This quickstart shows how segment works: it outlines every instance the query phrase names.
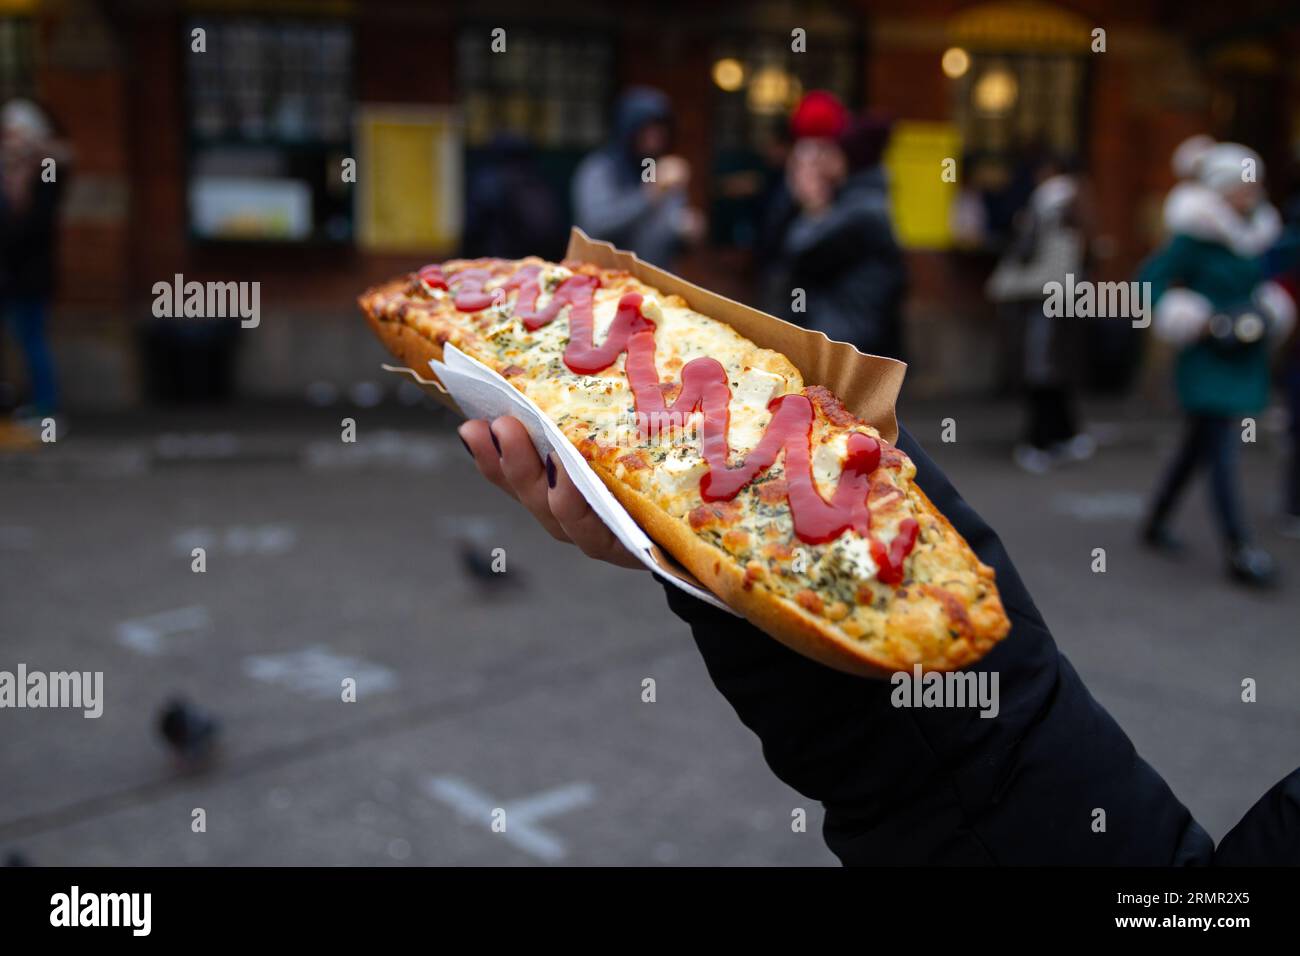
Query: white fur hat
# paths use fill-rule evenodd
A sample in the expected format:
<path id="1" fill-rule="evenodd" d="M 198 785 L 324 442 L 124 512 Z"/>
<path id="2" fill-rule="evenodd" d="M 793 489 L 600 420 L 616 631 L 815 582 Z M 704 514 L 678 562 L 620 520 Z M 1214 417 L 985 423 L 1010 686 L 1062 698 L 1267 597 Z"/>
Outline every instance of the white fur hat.
<path id="1" fill-rule="evenodd" d="M 1237 143 L 1219 143 L 1207 150 L 1197 161 L 1197 176 L 1201 183 L 1214 191 L 1222 193 L 1246 181 L 1245 174 L 1253 163 L 1253 181 L 1262 183 L 1264 179 L 1264 166 L 1259 154 L 1249 148 Z"/>
<path id="2" fill-rule="evenodd" d="M 1215 141 L 1211 136 L 1204 134 L 1196 134 L 1182 141 L 1175 149 L 1172 155 L 1171 164 L 1175 176 L 1180 180 L 1195 178 L 1197 174 L 1200 161 L 1211 148 L 1216 145 Z"/>
<path id="3" fill-rule="evenodd" d="M 50 123 L 43 110 L 29 99 L 15 98 L 6 102 L 0 110 L 0 128 L 20 130 L 38 138 L 48 138 L 53 132 Z"/>

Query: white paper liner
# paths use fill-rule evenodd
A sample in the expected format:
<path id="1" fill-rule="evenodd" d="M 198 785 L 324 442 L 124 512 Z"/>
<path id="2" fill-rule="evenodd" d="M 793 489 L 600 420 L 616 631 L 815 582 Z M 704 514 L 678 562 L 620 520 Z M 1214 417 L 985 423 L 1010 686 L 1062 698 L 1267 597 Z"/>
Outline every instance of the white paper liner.
<path id="1" fill-rule="evenodd" d="M 652 541 L 609 490 L 575 446 L 535 403 L 494 370 L 447 343 L 443 347 L 444 362 L 431 360 L 429 365 L 437 381 L 430 381 L 411 369 L 384 364 L 384 369 L 409 375 L 422 384 L 433 385 L 449 395 L 467 418 L 491 419 L 505 415 L 516 417 L 526 428 L 540 455 L 552 454 L 561 464 L 587 502 L 626 549 L 666 581 L 689 594 L 731 614 L 737 614 L 705 588 Z"/>

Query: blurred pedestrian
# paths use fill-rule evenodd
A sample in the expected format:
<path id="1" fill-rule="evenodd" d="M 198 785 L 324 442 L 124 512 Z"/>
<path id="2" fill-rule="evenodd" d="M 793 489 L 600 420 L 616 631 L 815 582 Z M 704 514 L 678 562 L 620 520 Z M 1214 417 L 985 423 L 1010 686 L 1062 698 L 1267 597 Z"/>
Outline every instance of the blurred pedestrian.
<path id="1" fill-rule="evenodd" d="M 32 418 L 42 418 L 58 411 L 58 390 L 54 364 L 48 340 L 48 314 L 56 278 L 57 212 L 70 170 L 70 149 L 58 138 L 53 120 L 40 106 L 28 99 L 10 99 L 0 110 L 0 309 L 23 350 L 30 394 L 30 410 Z"/>
<path id="2" fill-rule="evenodd" d="M 906 268 L 892 228 L 887 180 L 881 161 L 890 133 L 890 123 L 881 117 L 865 116 L 850 120 L 837 137 L 805 136 L 794 145 L 788 172 L 789 191 L 797 210 L 782 238 L 780 256 L 788 283 L 780 314 L 791 321 L 853 345 L 865 353 L 901 358 L 903 353 L 901 309 L 906 288 Z"/>
<path id="3" fill-rule="evenodd" d="M 698 210 L 688 204 L 689 162 L 672 153 L 674 118 L 670 102 L 663 92 L 647 87 L 634 87 L 622 94 L 616 111 L 614 136 L 608 144 L 585 158 L 577 169 L 571 188 L 576 224 L 594 238 L 609 241 L 617 247 L 635 252 L 641 259 L 659 266 L 669 266 L 684 245 L 697 241 L 704 233 L 704 218 Z M 645 160 L 654 160 L 652 168 Z"/>
<path id="4" fill-rule="evenodd" d="M 1245 584 L 1268 585 L 1277 574 L 1272 556 L 1252 544 L 1243 512 L 1238 482 L 1238 458 L 1244 417 L 1255 415 L 1267 405 L 1270 385 L 1269 346 L 1285 338 L 1294 322 L 1295 304 L 1280 286 L 1266 278 L 1264 256 L 1281 234 L 1281 218 L 1262 193 L 1263 162 L 1255 152 L 1236 143 L 1220 143 L 1206 150 L 1196 163 L 1196 182 L 1179 186 L 1177 200 L 1165 204 L 1166 226 L 1172 238 L 1142 267 L 1141 278 L 1151 284 L 1155 333 L 1178 349 L 1174 380 L 1186 418 L 1184 439 L 1158 486 L 1142 537 L 1149 546 L 1168 551 L 1181 547 L 1168 528 L 1173 512 L 1195 471 L 1204 466 L 1210 473 L 1212 508 L 1225 549 L 1230 577 Z"/>
<path id="5" fill-rule="evenodd" d="M 1286 537 L 1300 538 L 1300 336 L 1293 335 L 1292 340 L 1286 348 L 1281 370 L 1281 379 L 1288 412 L 1289 454 L 1283 477 L 1282 518 L 1279 529 Z M 1293 196 L 1284 206 L 1285 226 L 1282 237 L 1269 253 L 1269 272 L 1295 301 L 1300 291 L 1300 196 Z"/>
<path id="6" fill-rule="evenodd" d="M 1282 373 L 1289 419 L 1288 426 L 1290 446 L 1284 481 L 1282 533 L 1289 537 L 1300 538 L 1300 337 L 1295 337 L 1287 350 L 1287 356 Z M 1300 276 L 1294 266 L 1290 272 L 1289 292 L 1295 298 L 1296 289 L 1300 289 Z M 1300 229 L 1298 229 L 1291 246 L 1293 251 L 1300 250 Z"/>
<path id="7" fill-rule="evenodd" d="M 512 133 L 501 133 L 493 139 L 468 177 L 461 254 L 467 258 L 494 257 L 517 259 L 532 255 L 557 261 L 563 258 L 567 237 L 567 227 L 561 206 L 538 166 L 535 150 L 524 138 Z"/>
<path id="8" fill-rule="evenodd" d="M 1020 346 L 1025 425 L 1022 441 L 1016 445 L 1014 457 L 1018 465 L 1032 474 L 1044 474 L 1061 462 L 1087 459 L 1095 450 L 1095 441 L 1080 429 L 1075 396 L 1080 328 L 1078 319 L 1048 315 L 1045 306 L 1049 283 L 1069 284 L 1068 275 L 1083 281 L 1086 268 L 1086 232 L 1083 226 L 1080 183 L 1064 160 L 1042 153 L 1035 165 L 1036 186 L 1016 221 L 1012 242 L 985 287 L 990 299 L 999 304 Z"/>
<path id="9" fill-rule="evenodd" d="M 848 125 L 849 114 L 838 98 L 828 91 L 814 90 L 805 94 L 789 117 L 780 170 L 769 191 L 760 217 L 755 246 L 755 263 L 758 273 L 760 307 L 774 315 L 787 315 L 790 310 L 793 284 L 790 275 L 790 266 L 785 257 L 784 245 L 789 229 L 800 213 L 800 207 L 791 190 L 791 172 L 794 162 L 794 150 L 800 142 L 819 141 L 828 148 L 833 147 Z M 805 145 L 799 148 L 806 152 L 810 147 Z"/>
<path id="10" fill-rule="evenodd" d="M 793 141 L 785 123 L 780 123 L 762 134 L 757 148 L 747 145 L 721 150 L 717 155 L 714 170 L 715 197 L 710 210 L 710 233 L 718 242 L 751 251 L 754 270 L 761 272 L 765 269 L 769 250 L 764 241 L 764 218 L 776 195 L 784 189 L 785 171 Z"/>

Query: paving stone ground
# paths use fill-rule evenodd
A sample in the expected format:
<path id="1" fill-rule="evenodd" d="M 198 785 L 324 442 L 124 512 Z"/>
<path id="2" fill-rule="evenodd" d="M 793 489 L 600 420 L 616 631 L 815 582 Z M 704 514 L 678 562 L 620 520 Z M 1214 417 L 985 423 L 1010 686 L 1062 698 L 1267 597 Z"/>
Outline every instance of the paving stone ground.
<path id="1" fill-rule="evenodd" d="M 357 410 L 359 442 L 339 442 L 338 409 L 241 409 L 73 421 L 56 447 L 0 455 L 0 669 L 104 671 L 104 714 L 94 721 L 67 710 L 0 710 L 0 854 L 18 852 L 35 864 L 835 864 L 820 838 L 821 809 L 773 778 L 755 740 L 712 686 L 690 638 L 648 576 L 598 565 L 555 543 L 475 474 L 446 418 L 422 409 Z M 1270 784 L 1300 763 L 1300 544 L 1272 531 L 1281 450 L 1268 436 L 1244 454 L 1252 518 L 1289 573 L 1283 589 L 1265 596 L 1242 591 L 1223 580 L 1202 488 L 1192 492 L 1180 518 L 1192 552 L 1179 564 L 1155 558 L 1135 546 L 1133 526 L 1174 430 L 1169 421 L 1123 418 L 1101 423 L 1106 442 L 1095 460 L 1043 479 L 1020 474 L 1008 462 L 1014 411 L 984 403 L 961 408 L 958 443 L 940 443 L 940 407 L 907 409 L 907 421 L 968 499 L 998 529 L 1059 642 L 1089 685 L 1211 834 L 1219 838 Z M 178 767 L 155 730 L 159 707 L 178 693 L 221 721 L 221 750 L 206 771 Z M 465 574 L 460 550 L 505 548 L 510 585 L 489 586 Z M 340 701 L 339 674 L 357 676 L 357 702 Z M 1258 703 L 1241 703 L 1241 680 L 1258 681 Z M 206 547 L 207 572 L 191 572 L 192 547 Z M 1107 573 L 1089 570 L 1095 547 L 1106 548 Z M 492 832 L 491 809 L 507 809 L 506 833 Z M 808 811 L 807 833 L 791 832 L 794 809 Z M 642 702 L 643 679 L 655 679 L 656 702 Z M 191 831 L 196 808 L 205 811 L 206 833 Z"/>

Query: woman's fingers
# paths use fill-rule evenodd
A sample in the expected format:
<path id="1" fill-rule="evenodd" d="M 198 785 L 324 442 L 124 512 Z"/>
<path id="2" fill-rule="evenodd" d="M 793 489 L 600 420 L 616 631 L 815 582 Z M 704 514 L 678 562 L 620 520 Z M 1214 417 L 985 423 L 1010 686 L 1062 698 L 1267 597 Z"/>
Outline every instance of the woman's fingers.
<path id="1" fill-rule="evenodd" d="M 539 501 L 544 504 L 545 479 L 535 451 L 525 431 L 523 443 L 516 442 L 513 429 L 506 427 L 507 444 L 503 444 L 498 434 L 486 420 L 475 419 L 466 422 L 459 427 L 458 432 L 471 454 L 481 474 L 492 483 L 516 500 L 524 504 L 551 535 L 562 541 L 568 541 L 556 520 L 546 512 L 537 511 Z M 541 489 L 530 489 L 522 477 L 534 469 L 541 477 Z M 514 419 L 497 419 L 498 422 L 512 421 L 519 431 L 525 430 Z M 508 471 L 520 482 L 518 486 L 509 478 Z"/>
<path id="2" fill-rule="evenodd" d="M 516 497 L 553 536 L 562 541 L 570 541 L 551 512 L 547 499 L 547 482 L 546 471 L 524 426 L 514 417 L 499 417 L 491 422 L 491 433 L 500 449 L 499 466 L 505 481 Z"/>
<path id="3" fill-rule="evenodd" d="M 555 463 L 548 468 L 548 474 L 555 480 L 548 494 L 549 509 L 567 537 L 589 557 L 630 568 L 642 568 L 642 563 L 629 552 L 608 528 L 579 492 L 561 465 Z"/>
<path id="4" fill-rule="evenodd" d="M 588 556 L 624 567 L 639 568 L 643 566 L 618 540 L 590 507 L 558 463 L 550 467 L 539 458 L 526 429 L 513 417 L 500 417 L 491 422 L 470 419 L 457 429 L 484 477 L 524 505 L 553 537 L 561 541 L 574 543 Z"/>
<path id="5" fill-rule="evenodd" d="M 480 473 L 493 484 L 500 488 L 512 497 L 516 497 L 514 490 L 506 480 L 502 471 L 500 454 L 487 421 L 479 419 L 471 419 L 462 424 L 458 429 L 458 433 L 470 452 Z"/>

